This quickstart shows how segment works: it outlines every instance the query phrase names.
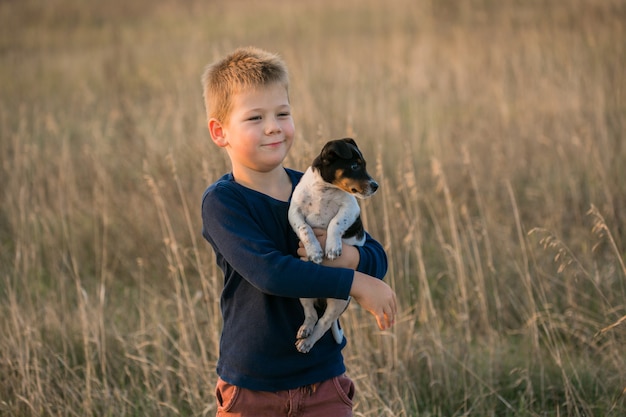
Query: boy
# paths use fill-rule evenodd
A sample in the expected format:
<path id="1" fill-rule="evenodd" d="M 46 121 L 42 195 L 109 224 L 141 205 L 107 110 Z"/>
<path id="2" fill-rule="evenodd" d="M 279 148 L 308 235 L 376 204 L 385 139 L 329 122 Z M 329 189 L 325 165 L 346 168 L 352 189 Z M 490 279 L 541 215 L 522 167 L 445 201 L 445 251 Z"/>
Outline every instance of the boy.
<path id="1" fill-rule="evenodd" d="M 232 165 L 232 172 L 225 175 L 205 191 L 202 202 L 203 235 L 214 249 L 217 263 L 224 273 L 224 286 L 221 296 L 223 323 L 217 372 L 219 376 L 216 389 L 217 416 L 325 416 L 352 416 L 353 382 L 346 376 L 341 350 L 347 341 L 337 344 L 328 331 L 308 354 L 299 353 L 295 346 L 295 335 L 304 317 L 299 298 L 351 298 L 375 316 L 380 330 L 388 329 L 394 322 L 396 311 L 395 293 L 381 279 L 387 271 L 387 258 L 381 245 L 369 236 L 363 247 L 344 246 L 343 255 L 332 261 L 325 260 L 321 266 L 305 261 L 306 255 L 289 224 L 287 215 L 290 195 L 303 174 L 283 167 L 283 161 L 292 145 L 295 131 L 288 94 L 288 73 L 279 56 L 254 48 L 240 48 L 207 68 L 202 79 L 210 135 L 216 145 L 226 150 Z M 317 231 L 324 247 L 324 232 Z"/>

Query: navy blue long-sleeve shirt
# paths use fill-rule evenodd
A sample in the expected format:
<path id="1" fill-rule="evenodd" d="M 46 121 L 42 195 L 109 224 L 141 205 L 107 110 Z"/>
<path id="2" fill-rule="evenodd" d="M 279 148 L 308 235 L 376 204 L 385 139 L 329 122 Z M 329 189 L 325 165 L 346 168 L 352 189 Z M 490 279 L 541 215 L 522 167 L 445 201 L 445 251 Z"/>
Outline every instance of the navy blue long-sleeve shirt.
<path id="1" fill-rule="evenodd" d="M 205 191 L 202 202 L 203 235 L 214 249 L 217 263 L 224 273 L 224 286 L 220 301 L 223 323 L 217 372 L 222 379 L 232 384 L 253 390 L 272 391 L 291 389 L 319 382 L 344 373 L 345 368 L 341 351 L 346 342 L 338 345 L 329 331 L 318 341 L 310 352 L 305 354 L 298 352 L 295 346 L 296 332 L 304 320 L 303 310 L 298 298 L 348 298 L 353 279 L 353 270 L 343 268 L 333 268 L 302 261 L 297 255 L 298 239 L 288 222 L 288 202 L 281 201 L 236 183 L 232 174 L 226 174 Z M 381 245 L 367 234 L 366 245 L 359 247 L 360 261 L 356 270 L 382 279 L 387 270 L 387 257 Z M 303 173 L 286 169 L 292 183 L 292 191 Z"/>

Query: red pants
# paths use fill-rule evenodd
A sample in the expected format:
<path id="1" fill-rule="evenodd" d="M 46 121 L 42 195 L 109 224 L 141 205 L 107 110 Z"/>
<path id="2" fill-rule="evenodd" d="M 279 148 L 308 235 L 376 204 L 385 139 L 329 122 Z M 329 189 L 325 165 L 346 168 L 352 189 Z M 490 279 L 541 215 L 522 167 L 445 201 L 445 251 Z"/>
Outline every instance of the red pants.
<path id="1" fill-rule="evenodd" d="M 254 391 L 232 385 L 219 378 L 216 387 L 217 411 L 216 417 L 347 417 L 352 417 L 352 411 L 354 391 L 354 383 L 345 374 L 313 385 L 285 391 L 272 392 Z"/>

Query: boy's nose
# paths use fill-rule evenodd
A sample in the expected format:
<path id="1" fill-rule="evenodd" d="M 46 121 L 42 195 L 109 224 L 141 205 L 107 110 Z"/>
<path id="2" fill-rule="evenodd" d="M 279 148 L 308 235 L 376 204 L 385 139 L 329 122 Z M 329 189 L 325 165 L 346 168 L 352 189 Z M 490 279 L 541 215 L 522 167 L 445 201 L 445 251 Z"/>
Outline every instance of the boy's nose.
<path id="1" fill-rule="evenodd" d="M 268 121 L 266 127 L 266 134 L 269 134 L 267 135 L 278 133 L 282 131 L 280 124 L 276 119 L 268 119 Z"/>

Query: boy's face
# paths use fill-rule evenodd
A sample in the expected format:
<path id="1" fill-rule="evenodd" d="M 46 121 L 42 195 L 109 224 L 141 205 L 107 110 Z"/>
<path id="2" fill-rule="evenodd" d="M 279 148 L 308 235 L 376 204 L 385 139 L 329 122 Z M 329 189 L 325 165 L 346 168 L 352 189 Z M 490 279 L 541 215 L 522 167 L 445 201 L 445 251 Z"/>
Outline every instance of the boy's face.
<path id="1" fill-rule="evenodd" d="M 295 130 L 286 89 L 283 85 L 277 83 L 245 90 L 233 96 L 230 117 L 226 123 L 221 123 L 213 119 L 209 122 L 209 129 L 214 142 L 219 146 L 226 148 L 233 166 L 233 172 L 244 173 L 252 171 L 267 172 L 281 165 L 293 142 Z"/>

